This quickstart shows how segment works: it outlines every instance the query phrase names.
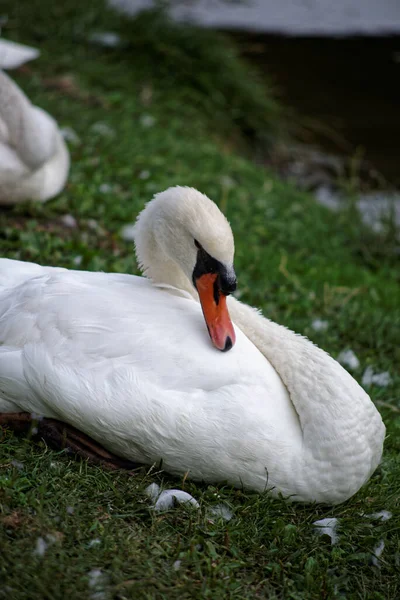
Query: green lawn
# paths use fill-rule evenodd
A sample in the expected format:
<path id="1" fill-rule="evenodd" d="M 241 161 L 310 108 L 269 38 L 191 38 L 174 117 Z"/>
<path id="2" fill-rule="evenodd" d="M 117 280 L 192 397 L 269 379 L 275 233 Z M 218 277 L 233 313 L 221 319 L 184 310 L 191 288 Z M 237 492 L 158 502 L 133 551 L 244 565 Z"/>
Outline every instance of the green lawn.
<path id="1" fill-rule="evenodd" d="M 371 386 L 368 391 L 382 413 L 388 431 L 383 462 L 366 487 L 341 507 L 303 506 L 247 492 L 179 481 L 156 471 L 109 473 L 4 431 L 0 449 L 0 597 L 13 599 L 210 598 L 268 598 L 299 599 L 344 598 L 393 599 L 400 597 L 400 429 L 399 373 L 400 305 L 399 269 L 391 229 L 378 237 L 362 227 L 351 207 L 336 216 L 248 160 L 250 146 L 260 142 L 251 127 L 259 127 L 266 136 L 279 129 L 279 110 L 252 79 L 244 81 L 247 92 L 241 97 L 234 58 L 230 57 L 235 75 L 222 80 L 214 63 L 215 97 L 209 93 L 208 56 L 199 59 L 196 75 L 187 76 L 170 34 L 166 47 L 149 36 L 138 42 L 138 26 L 99 12 L 98 3 L 70 1 L 62 8 L 55 2 L 5 2 L 9 19 L 4 36 L 41 47 L 42 57 L 23 71 L 11 74 L 32 100 L 76 132 L 80 142 L 71 143 L 72 167 L 67 188 L 58 198 L 43 206 L 27 205 L 0 211 L 0 246 L 3 256 L 80 269 L 138 272 L 132 248 L 118 233 L 156 192 L 175 184 L 195 186 L 216 201 L 229 218 L 236 238 L 236 269 L 243 300 L 260 307 L 267 316 L 308 336 L 334 356 L 350 347 L 361 361 L 353 375 L 360 381 L 369 364 L 376 372 L 389 371 L 393 382 L 387 387 Z M 156 515 L 143 491 L 154 480 L 165 487 L 180 487 L 193 494 L 202 505 L 199 511 L 184 507 Z M 93 31 L 118 28 L 127 39 L 125 50 L 104 50 L 87 41 Z M 338 544 L 316 534 L 311 523 L 326 516 L 339 518 Z M 230 522 L 210 517 L 209 508 L 224 501 L 234 513 Z M 329 322 L 328 330 L 316 333 L 310 325 L 318 317 Z M 366 515 L 383 510 L 392 512 L 388 521 L 370 520 Z M 382 539 L 386 545 L 376 567 L 372 562 L 373 550 Z M 61 219 L 66 213 L 77 218 L 77 228 L 66 228 Z M 236 109 L 230 111 L 229 94 L 238 99 Z M 67 86 L 59 77 L 73 75 Z M 247 96 L 255 88 L 254 106 Z M 248 140 L 241 142 L 244 129 Z"/>

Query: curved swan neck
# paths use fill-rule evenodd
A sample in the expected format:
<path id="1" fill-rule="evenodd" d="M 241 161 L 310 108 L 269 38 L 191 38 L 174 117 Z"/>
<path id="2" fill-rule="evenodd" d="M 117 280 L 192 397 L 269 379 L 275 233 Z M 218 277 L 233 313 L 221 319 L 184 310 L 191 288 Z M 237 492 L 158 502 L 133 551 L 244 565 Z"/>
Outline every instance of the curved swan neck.
<path id="1" fill-rule="evenodd" d="M 303 337 L 263 317 L 257 310 L 230 298 L 228 303 L 231 316 L 234 321 L 274 367 L 288 391 L 291 400 L 298 415 L 303 437 L 303 450 L 288 460 L 285 468 L 282 459 L 282 472 L 291 473 L 293 487 L 298 489 L 302 495 L 318 471 L 323 479 L 329 470 L 330 474 L 325 483 L 326 488 L 321 494 L 321 501 L 340 502 L 343 498 L 352 495 L 370 476 L 380 462 L 385 429 L 379 413 L 365 392 L 344 368 L 325 352 Z"/>
<path id="2" fill-rule="evenodd" d="M 356 403 L 369 404 L 370 400 L 366 393 L 343 367 L 323 350 L 314 345 L 311 341 L 279 324 L 273 322 L 263 316 L 258 310 L 240 302 L 234 298 L 229 298 L 229 309 L 234 321 L 267 359 L 277 371 L 290 394 L 296 391 L 293 395 L 295 407 L 302 422 L 303 411 L 312 411 L 315 405 L 324 405 L 327 412 L 335 413 L 335 417 L 332 426 L 337 427 L 340 420 L 349 419 L 349 413 L 353 412 Z M 336 394 L 328 388 L 329 377 L 331 373 L 340 379 L 353 384 L 353 389 L 357 388 L 360 393 L 355 396 L 351 404 L 341 393 Z M 305 403 L 301 402 L 305 395 L 297 393 L 296 387 L 301 387 L 301 380 L 300 376 L 302 371 L 307 371 L 308 393 Z M 321 388 L 320 379 L 312 380 L 312 373 L 316 374 L 324 372 L 325 389 Z"/>
<path id="3" fill-rule="evenodd" d="M 33 106 L 25 95 L 18 87 L 4 72 L 0 71 L 0 117 L 5 124 L 8 130 L 9 141 L 16 150 L 21 160 L 31 169 L 37 169 L 54 154 L 57 139 L 57 125 L 51 116 L 37 107 Z"/>

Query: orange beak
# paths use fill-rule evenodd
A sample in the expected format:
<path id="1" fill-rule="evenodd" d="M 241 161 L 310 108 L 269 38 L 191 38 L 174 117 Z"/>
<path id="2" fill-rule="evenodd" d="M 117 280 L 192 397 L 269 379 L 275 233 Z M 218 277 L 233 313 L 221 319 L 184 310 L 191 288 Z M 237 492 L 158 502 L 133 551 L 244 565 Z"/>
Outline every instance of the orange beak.
<path id="1" fill-rule="evenodd" d="M 196 285 L 209 334 L 213 343 L 216 348 L 222 351 L 227 351 L 231 349 L 235 343 L 236 338 L 233 326 L 229 314 L 226 301 L 226 297 L 219 288 L 216 280 L 218 275 L 214 273 L 208 273 L 200 276 L 196 280 Z"/>

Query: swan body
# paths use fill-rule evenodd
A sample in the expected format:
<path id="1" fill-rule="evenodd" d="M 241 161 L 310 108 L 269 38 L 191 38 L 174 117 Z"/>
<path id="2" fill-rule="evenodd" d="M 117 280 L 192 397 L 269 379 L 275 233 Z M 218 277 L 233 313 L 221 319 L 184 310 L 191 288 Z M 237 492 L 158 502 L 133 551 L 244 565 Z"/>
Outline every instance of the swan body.
<path id="1" fill-rule="evenodd" d="M 199 256 L 193 238 L 229 272 L 233 270 L 233 239 L 229 225 L 214 203 L 197 191 L 187 188 L 171 188 L 151 200 L 137 220 L 135 238 L 138 259 L 147 277 L 73 271 L 0 258 L 0 412 L 31 411 L 72 424 L 116 454 L 148 465 L 162 460 L 163 470 L 210 482 L 224 482 L 254 490 L 289 496 L 294 500 L 339 503 L 353 495 L 366 482 L 380 461 L 385 431 L 379 412 L 357 382 L 334 360 L 308 340 L 263 317 L 256 310 L 229 296 L 228 305 L 237 340 L 230 352 L 218 352 L 210 342 L 196 291 L 190 278 Z"/>
<path id="2" fill-rule="evenodd" d="M 64 141 L 55 121 L 50 115 L 38 107 L 32 105 L 28 99 L 18 87 L 4 72 L 0 70 L 0 205 L 8 205 L 30 200 L 45 201 L 57 195 L 65 185 L 69 169 L 69 154 Z"/>

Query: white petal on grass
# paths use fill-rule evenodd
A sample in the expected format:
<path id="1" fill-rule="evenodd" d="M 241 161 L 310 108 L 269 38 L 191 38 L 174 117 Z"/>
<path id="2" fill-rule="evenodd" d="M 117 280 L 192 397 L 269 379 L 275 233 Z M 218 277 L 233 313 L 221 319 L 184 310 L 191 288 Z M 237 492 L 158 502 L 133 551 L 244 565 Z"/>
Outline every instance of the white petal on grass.
<path id="1" fill-rule="evenodd" d="M 181 565 L 181 560 L 177 560 L 173 563 L 172 567 L 174 571 L 178 571 L 180 569 Z"/>
<path id="2" fill-rule="evenodd" d="M 314 319 L 311 324 L 312 329 L 313 329 L 316 331 L 325 331 L 327 330 L 329 325 L 328 321 L 319 319 Z"/>
<path id="3" fill-rule="evenodd" d="M 359 360 L 355 354 L 351 349 L 346 349 L 339 353 L 338 358 L 337 356 L 337 361 L 344 366 L 350 368 L 348 369 L 354 370 L 358 368 L 360 364 Z"/>
<path id="4" fill-rule="evenodd" d="M 362 377 L 362 385 L 365 386 L 376 385 L 380 387 L 386 387 L 391 384 L 392 380 L 389 372 L 375 373 L 370 365 L 365 371 Z"/>
<path id="5" fill-rule="evenodd" d="M 101 544 L 101 540 L 98 538 L 96 538 L 92 540 L 88 543 L 88 546 L 89 548 L 97 546 Z"/>
<path id="6" fill-rule="evenodd" d="M 380 563 L 379 559 L 383 552 L 385 545 L 384 541 L 381 539 L 374 548 L 373 550 L 373 554 L 371 558 L 371 561 L 374 566 L 380 567 Z"/>
<path id="7" fill-rule="evenodd" d="M 338 523 L 338 518 L 326 518 L 314 522 L 313 524 L 317 531 L 321 535 L 327 535 L 330 537 L 332 545 L 336 544 L 338 540 L 338 535 L 336 530 Z"/>
<path id="8" fill-rule="evenodd" d="M 120 234 L 123 240 L 130 242 L 134 242 L 134 235 L 135 225 L 133 224 L 128 224 L 121 229 L 121 233 Z"/>

